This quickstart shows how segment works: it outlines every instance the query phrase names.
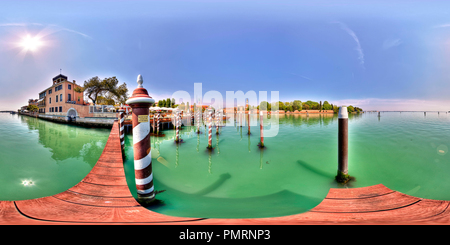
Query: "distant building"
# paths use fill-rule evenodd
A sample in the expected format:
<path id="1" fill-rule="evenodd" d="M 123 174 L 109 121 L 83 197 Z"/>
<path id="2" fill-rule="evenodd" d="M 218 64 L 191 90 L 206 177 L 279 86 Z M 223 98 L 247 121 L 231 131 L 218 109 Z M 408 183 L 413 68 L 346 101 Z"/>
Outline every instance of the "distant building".
<path id="1" fill-rule="evenodd" d="M 72 116 L 79 116 L 80 111 L 88 113 L 89 109 L 84 107 L 88 107 L 84 100 L 83 92 L 78 93 L 73 90 L 77 87 L 82 87 L 75 82 L 77 81 L 70 82 L 67 76 L 60 74 L 52 79 L 52 85 L 39 93 L 39 99 L 37 103 L 39 109 L 39 113 L 43 113 L 45 114 L 52 115 L 69 116 L 69 114 Z M 73 111 L 73 113 L 69 113 L 69 111 Z"/>
<path id="2" fill-rule="evenodd" d="M 28 101 L 28 105 L 34 105 L 38 106 L 38 99 L 29 99 Z"/>

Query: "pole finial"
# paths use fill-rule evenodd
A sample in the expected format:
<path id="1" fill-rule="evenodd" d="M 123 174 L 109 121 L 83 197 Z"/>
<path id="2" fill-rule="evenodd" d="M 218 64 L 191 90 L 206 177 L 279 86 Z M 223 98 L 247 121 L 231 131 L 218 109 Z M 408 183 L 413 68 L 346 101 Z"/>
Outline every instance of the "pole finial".
<path id="1" fill-rule="evenodd" d="M 143 79 L 141 75 L 139 74 L 137 78 L 138 88 L 143 88 L 142 83 L 143 85 Z"/>
<path id="2" fill-rule="evenodd" d="M 344 119 L 348 118 L 348 111 L 346 106 L 341 106 L 339 109 L 338 118 L 340 118 Z"/>

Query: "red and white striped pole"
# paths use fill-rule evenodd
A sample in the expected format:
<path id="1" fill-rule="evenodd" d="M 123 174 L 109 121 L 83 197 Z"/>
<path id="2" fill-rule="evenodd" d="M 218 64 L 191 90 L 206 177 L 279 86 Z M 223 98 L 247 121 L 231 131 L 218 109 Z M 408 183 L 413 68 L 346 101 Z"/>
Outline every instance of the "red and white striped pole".
<path id="1" fill-rule="evenodd" d="M 153 114 L 152 125 L 152 129 L 154 135 L 155 133 L 155 123 L 156 117 L 154 112 L 151 114 Z"/>
<path id="2" fill-rule="evenodd" d="M 175 142 L 177 142 L 177 144 L 180 140 L 179 135 L 180 114 L 178 110 L 177 109 L 175 117 L 176 131 L 176 135 Z"/>
<path id="3" fill-rule="evenodd" d="M 123 152 L 124 148 L 124 122 L 125 118 L 124 114 L 125 110 L 124 109 L 121 104 L 121 106 L 118 111 L 119 113 L 119 131 L 120 139 L 121 149 Z"/>
<path id="4" fill-rule="evenodd" d="M 216 135 L 220 134 L 219 133 L 219 112 L 220 111 L 216 110 L 215 117 L 216 121 L 215 119 L 216 125 Z"/>
<path id="5" fill-rule="evenodd" d="M 197 112 L 197 133 L 200 134 L 200 113 L 202 112 L 198 111 Z"/>
<path id="6" fill-rule="evenodd" d="M 263 148 L 264 147 L 264 143 L 263 128 L 263 113 L 260 109 L 260 146 L 259 144 L 260 148 Z"/>
<path id="7" fill-rule="evenodd" d="M 206 148 L 211 149 L 212 149 L 212 126 L 211 128 L 212 120 L 212 112 L 213 111 L 209 110 L 209 120 L 208 125 L 209 129 L 208 134 L 208 147 Z"/>
<path id="8" fill-rule="evenodd" d="M 155 199 L 155 192 L 153 182 L 151 150 L 150 133 L 150 125 L 148 120 L 149 116 L 149 107 L 154 104 L 154 100 L 148 94 L 147 90 L 142 86 L 143 80 L 140 74 L 137 79 L 138 87 L 134 90 L 132 95 L 126 102 L 132 109 L 133 142 L 135 178 L 138 200 L 143 205 L 148 204 Z"/>
<path id="9" fill-rule="evenodd" d="M 158 109 L 157 114 L 157 133 L 155 134 L 159 135 L 160 121 L 160 112 Z"/>

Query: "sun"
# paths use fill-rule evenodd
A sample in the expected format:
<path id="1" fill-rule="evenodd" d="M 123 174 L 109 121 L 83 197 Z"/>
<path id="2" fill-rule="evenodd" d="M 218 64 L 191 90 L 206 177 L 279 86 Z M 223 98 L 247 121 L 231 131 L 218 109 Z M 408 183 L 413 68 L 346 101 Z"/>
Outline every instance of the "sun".
<path id="1" fill-rule="evenodd" d="M 40 38 L 36 36 L 32 37 L 29 35 L 25 36 L 27 37 L 22 38 L 22 41 L 20 42 L 20 46 L 23 47 L 24 51 L 29 51 L 34 52 L 32 51 L 37 51 L 39 47 L 43 45 L 43 43 Z"/>

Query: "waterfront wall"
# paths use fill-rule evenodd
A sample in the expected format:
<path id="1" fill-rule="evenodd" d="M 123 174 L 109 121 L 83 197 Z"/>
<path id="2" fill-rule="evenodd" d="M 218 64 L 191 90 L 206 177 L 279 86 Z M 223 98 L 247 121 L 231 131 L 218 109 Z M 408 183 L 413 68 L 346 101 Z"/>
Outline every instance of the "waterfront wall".
<path id="1" fill-rule="evenodd" d="M 55 115 L 39 114 L 38 117 L 42 119 L 61 123 L 73 124 L 77 125 L 93 127 L 112 127 L 112 126 L 117 118 L 90 118 L 88 117 L 84 118 L 80 118 L 78 117 L 72 120 L 70 120 L 67 116 L 59 115 Z"/>

